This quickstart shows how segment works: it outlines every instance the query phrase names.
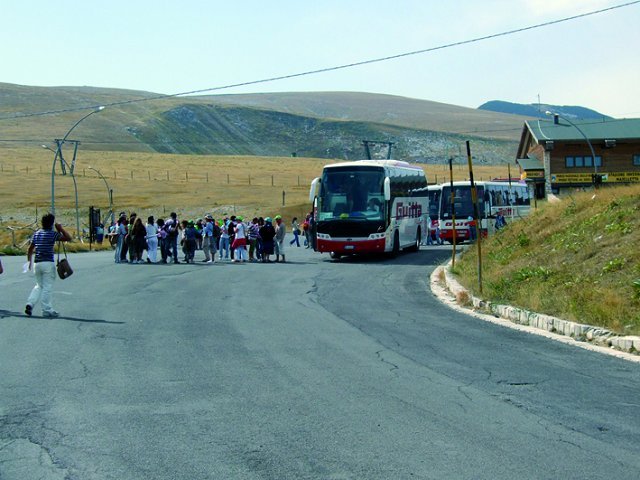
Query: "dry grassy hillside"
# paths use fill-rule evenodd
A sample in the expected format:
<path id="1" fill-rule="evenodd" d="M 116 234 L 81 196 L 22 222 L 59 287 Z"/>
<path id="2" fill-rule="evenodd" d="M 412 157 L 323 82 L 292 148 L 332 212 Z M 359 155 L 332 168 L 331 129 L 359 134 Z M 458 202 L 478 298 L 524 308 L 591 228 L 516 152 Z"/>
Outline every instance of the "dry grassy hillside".
<path id="1" fill-rule="evenodd" d="M 515 141 L 519 140 L 524 121 L 530 118 L 518 115 L 511 115 L 398 96 L 355 92 L 317 92 L 287 93 L 277 93 L 222 95 L 199 97 L 206 101 L 222 104 L 252 106 L 301 115 L 352 121 L 363 121 L 381 123 L 405 127 L 452 133 L 471 134 L 479 137 L 503 139 Z"/>
<path id="2" fill-rule="evenodd" d="M 330 162 L 323 159 L 281 157 L 261 157 L 176 155 L 124 152 L 101 152 L 81 151 L 78 156 L 76 176 L 82 224 L 87 223 L 89 206 L 99 207 L 104 215 L 108 209 L 108 192 L 104 182 L 90 166 L 100 171 L 113 191 L 114 207 L 116 211 L 135 211 L 140 214 L 166 215 L 174 210 L 184 216 L 199 217 L 208 211 L 216 215 L 237 213 L 245 216 L 282 214 L 288 216 L 300 216 L 309 210 L 308 193 L 311 180 L 320 174 L 323 166 Z M 28 225 L 50 207 L 52 152 L 39 148 L 25 149 L 0 149 L 0 246 L 11 244 L 11 237 L 7 228 Z M 55 190 L 56 214 L 75 231 L 75 202 L 73 184 L 71 177 L 57 174 L 55 178 Z M 448 180 L 448 167 L 425 165 L 425 169 L 430 182 Z M 505 168 L 482 166 L 475 171 L 475 179 L 506 176 Z M 466 167 L 461 165 L 454 168 L 454 179 L 465 179 L 468 175 Z M 283 190 L 286 194 L 283 208 Z"/>
<path id="3" fill-rule="evenodd" d="M 489 164 L 510 159 L 526 117 L 515 116 L 396 96 L 361 93 L 334 92 L 280 93 L 245 95 L 216 95 L 197 97 L 180 97 L 159 99 L 157 94 L 125 90 L 85 87 L 32 87 L 0 83 L 0 147 L 39 145 L 62 137 L 75 122 L 95 106 L 106 105 L 106 109 L 78 126 L 71 137 L 82 140 L 85 149 L 104 150 L 223 154 L 284 155 L 296 150 L 307 156 L 348 158 L 335 152 L 325 154 L 329 141 L 340 142 L 338 153 L 353 148 L 361 149 L 360 141 L 365 138 L 396 141 L 396 148 L 407 150 L 406 157 L 433 156 L 435 148 L 442 158 L 457 154 L 455 144 L 460 142 L 459 134 L 477 139 L 476 155 L 484 152 Z M 231 131 L 235 149 L 222 146 Z M 425 144 L 416 149 L 408 146 L 421 143 Z"/>

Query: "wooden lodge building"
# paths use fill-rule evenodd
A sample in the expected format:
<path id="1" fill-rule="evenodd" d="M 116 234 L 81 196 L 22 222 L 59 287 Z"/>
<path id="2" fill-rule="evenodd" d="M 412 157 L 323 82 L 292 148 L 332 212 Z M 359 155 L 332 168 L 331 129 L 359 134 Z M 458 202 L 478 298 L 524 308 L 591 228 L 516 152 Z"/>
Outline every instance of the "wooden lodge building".
<path id="1" fill-rule="evenodd" d="M 561 194 L 562 190 L 589 187 L 601 182 L 601 185 L 640 182 L 640 119 L 570 120 L 555 114 L 553 118 L 545 119 L 529 120 L 525 122 L 518 149 L 516 161 L 520 169 L 521 177 L 533 184 L 537 198 L 543 198 L 548 193 Z"/>

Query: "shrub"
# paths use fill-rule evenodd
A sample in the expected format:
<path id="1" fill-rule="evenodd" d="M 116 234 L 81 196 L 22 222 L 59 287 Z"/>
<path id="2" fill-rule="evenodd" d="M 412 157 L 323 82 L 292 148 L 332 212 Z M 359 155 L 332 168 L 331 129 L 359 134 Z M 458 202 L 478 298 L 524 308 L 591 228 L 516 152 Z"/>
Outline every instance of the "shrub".
<path id="1" fill-rule="evenodd" d="M 615 258 L 606 263 L 602 270 L 604 274 L 605 273 L 616 272 L 620 270 L 625 266 L 626 262 L 627 261 L 623 258 Z"/>
<path id="2" fill-rule="evenodd" d="M 523 232 L 518 233 L 517 241 L 519 246 L 524 248 L 530 245 L 530 240 L 528 236 Z"/>
<path id="3" fill-rule="evenodd" d="M 546 281 L 552 274 L 551 270 L 541 266 L 536 267 L 526 267 L 519 270 L 514 273 L 514 281 L 523 282 L 527 281 L 534 278 Z"/>

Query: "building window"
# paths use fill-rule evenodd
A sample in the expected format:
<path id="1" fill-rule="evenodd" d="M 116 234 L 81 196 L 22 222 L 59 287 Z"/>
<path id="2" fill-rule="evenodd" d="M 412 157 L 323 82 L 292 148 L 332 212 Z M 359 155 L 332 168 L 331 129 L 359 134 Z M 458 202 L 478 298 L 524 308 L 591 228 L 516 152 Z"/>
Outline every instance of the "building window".
<path id="1" fill-rule="evenodd" d="M 633 156 L 633 166 L 640 166 L 640 155 L 638 154 L 634 155 Z"/>
<path id="2" fill-rule="evenodd" d="M 565 164 L 566 168 L 578 168 L 585 167 L 590 168 L 594 166 L 592 156 L 566 156 L 565 159 Z M 595 156 L 595 161 L 597 168 L 602 166 L 602 156 Z M 640 155 L 635 155 L 634 158 L 634 165 L 640 165 L 640 163 L 635 163 L 636 162 L 640 162 Z"/>

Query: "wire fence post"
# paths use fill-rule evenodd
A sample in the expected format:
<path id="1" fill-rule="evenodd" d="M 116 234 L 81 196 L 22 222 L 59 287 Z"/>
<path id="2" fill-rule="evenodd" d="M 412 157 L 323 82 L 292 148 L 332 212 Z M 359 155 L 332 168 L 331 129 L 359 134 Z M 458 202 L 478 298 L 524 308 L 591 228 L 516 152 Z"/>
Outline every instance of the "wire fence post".
<path id="1" fill-rule="evenodd" d="M 467 156 L 469 171 L 471 191 L 473 205 L 474 219 L 475 225 L 470 226 L 470 230 L 475 227 L 476 235 L 476 239 L 478 255 L 478 282 L 480 295 L 483 293 L 482 276 L 482 256 L 481 243 L 482 231 L 480 223 L 481 219 L 479 214 L 477 190 L 474 182 L 472 162 L 472 158 L 470 148 L 470 142 L 466 141 Z"/>
<path id="2" fill-rule="evenodd" d="M 450 180 L 450 187 L 451 191 L 450 200 L 452 220 L 452 265 L 451 269 L 454 270 L 455 268 L 455 264 L 456 250 L 457 240 L 455 206 L 455 194 L 453 182 L 453 158 L 451 157 L 449 158 Z"/>

